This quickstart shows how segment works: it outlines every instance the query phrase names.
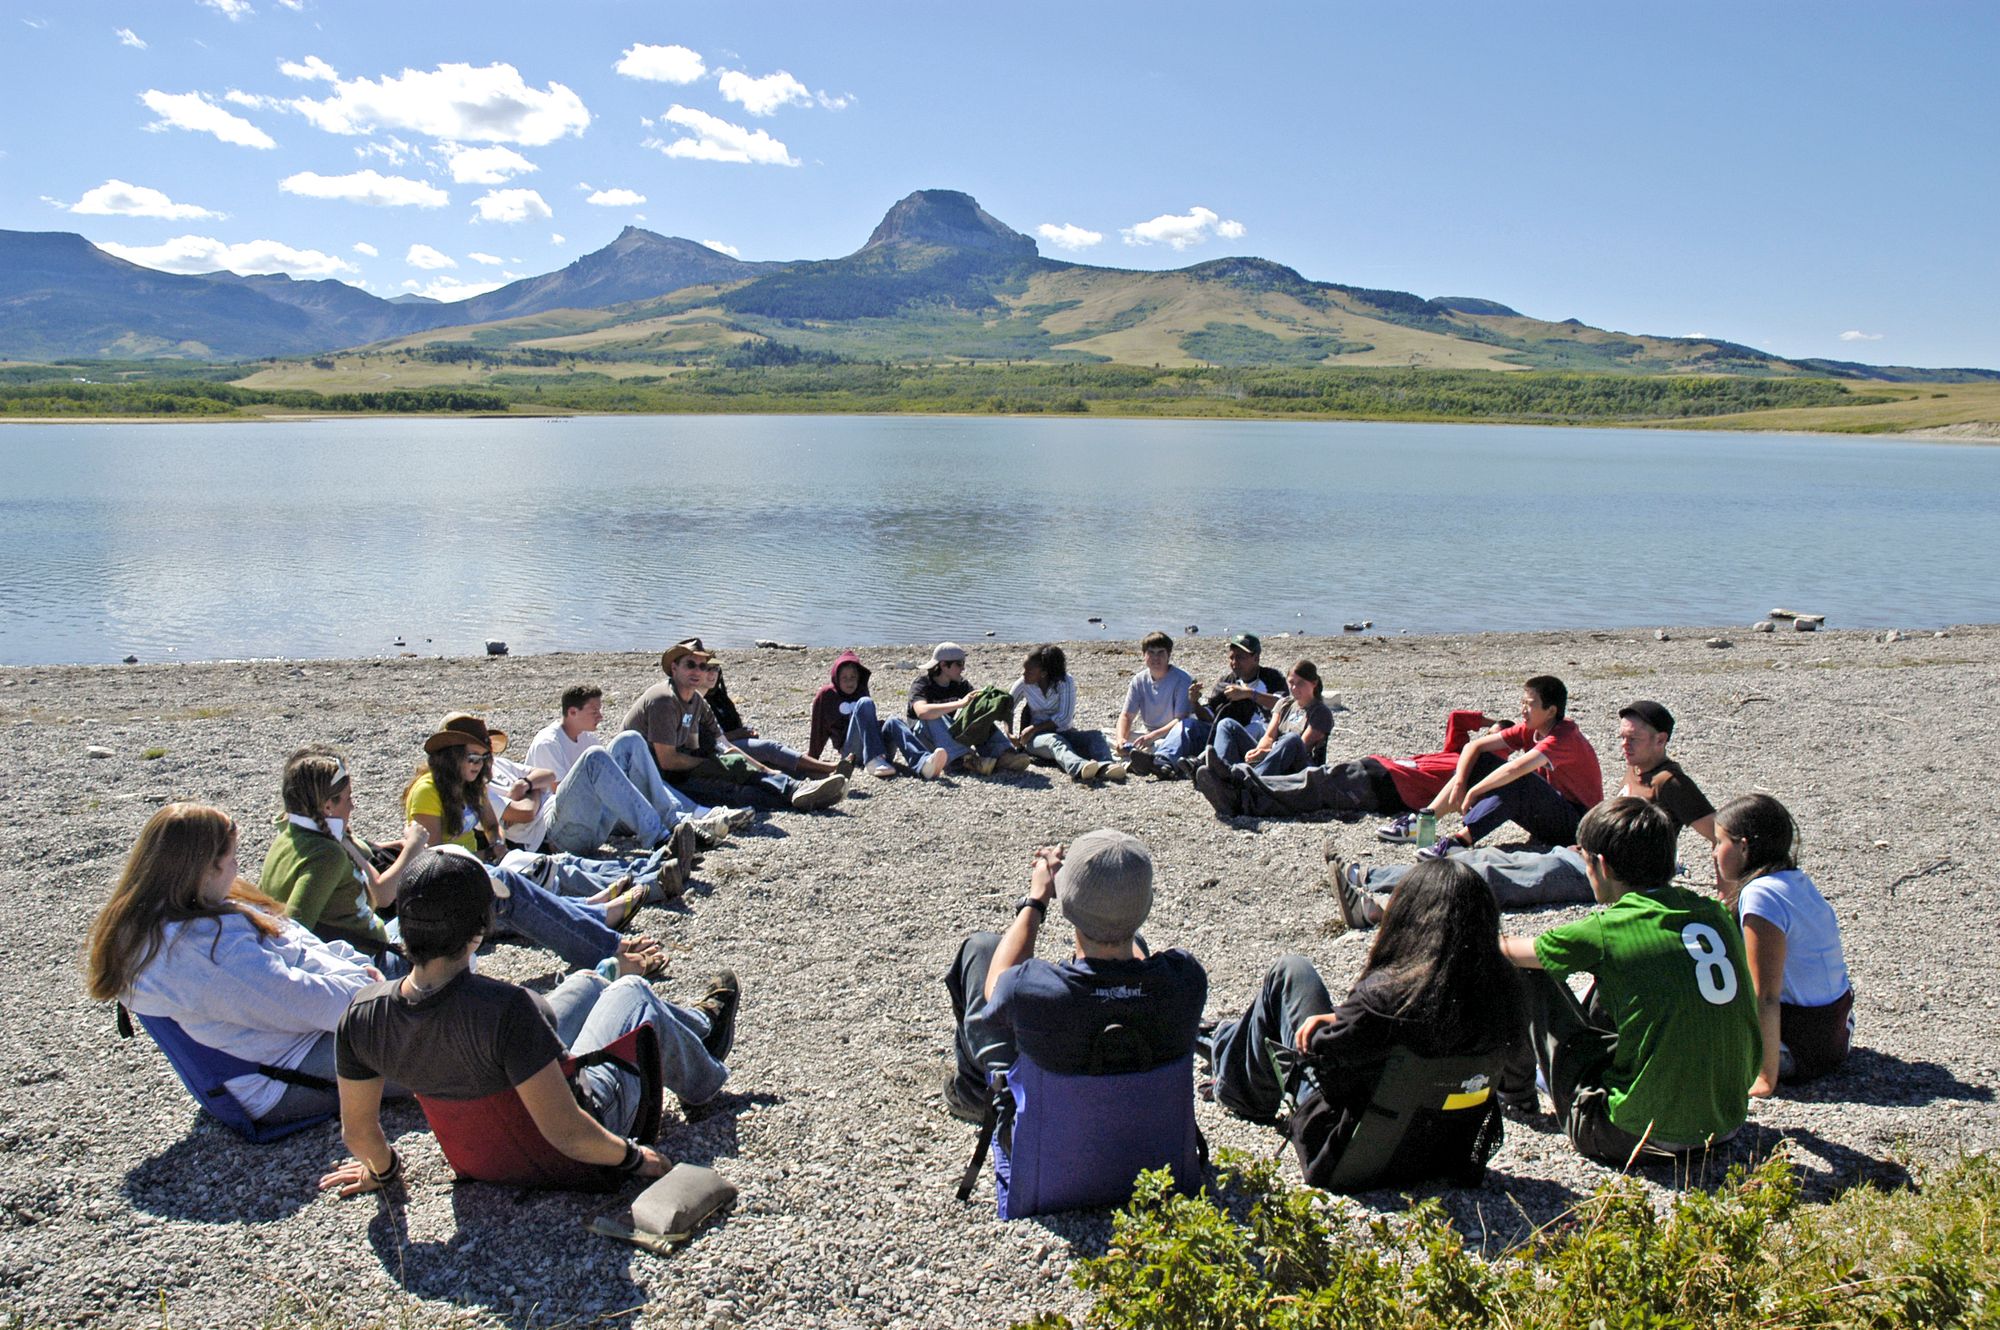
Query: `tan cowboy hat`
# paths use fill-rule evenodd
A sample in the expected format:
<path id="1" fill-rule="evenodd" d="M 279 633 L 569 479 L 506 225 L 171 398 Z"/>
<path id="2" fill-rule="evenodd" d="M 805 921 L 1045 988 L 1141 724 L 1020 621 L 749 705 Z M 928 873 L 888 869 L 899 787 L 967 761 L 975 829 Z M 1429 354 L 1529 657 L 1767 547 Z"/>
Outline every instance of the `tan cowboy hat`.
<path id="1" fill-rule="evenodd" d="M 504 731 L 491 728 L 479 717 L 466 713 L 450 713 L 443 719 L 437 732 L 425 740 L 424 749 L 426 753 L 434 753 L 446 747 L 472 745 L 485 747 L 492 754 L 501 754 L 507 746 L 507 736 Z"/>
<path id="2" fill-rule="evenodd" d="M 699 639 L 690 639 L 675 644 L 664 651 L 661 658 L 661 665 L 663 672 L 668 672 L 677 660 L 687 657 L 693 657 L 701 664 L 707 664 L 713 659 L 712 655 L 701 649 Z"/>

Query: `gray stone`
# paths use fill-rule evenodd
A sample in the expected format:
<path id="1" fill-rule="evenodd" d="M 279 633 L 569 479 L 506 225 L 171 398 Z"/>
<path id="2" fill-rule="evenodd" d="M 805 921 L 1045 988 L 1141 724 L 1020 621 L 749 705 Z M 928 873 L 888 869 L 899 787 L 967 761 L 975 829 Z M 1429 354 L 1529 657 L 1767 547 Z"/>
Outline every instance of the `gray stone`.
<path id="1" fill-rule="evenodd" d="M 1793 624 L 1794 629 L 1799 632 L 1816 632 L 1819 626 L 1820 620 L 1800 617 L 1794 619 Z"/>
<path id="2" fill-rule="evenodd" d="M 485 642 L 485 648 L 487 656 L 504 656 L 508 654 L 508 647 L 505 642 L 497 639 L 490 639 Z"/>
<path id="3" fill-rule="evenodd" d="M 1768 619 L 1758 621 L 1752 626 L 1752 630 L 1759 633 L 1770 633 L 1774 632 L 1776 626 L 1774 621 Z"/>
<path id="4" fill-rule="evenodd" d="M 1723 649 L 1733 647 L 1733 642 L 1729 639 L 1722 637 L 1714 637 L 1704 641 L 1704 646 L 1711 649 Z"/>
<path id="5" fill-rule="evenodd" d="M 114 748 L 102 745 L 88 745 L 85 751 L 87 757 L 93 759 L 105 759 L 115 756 Z"/>

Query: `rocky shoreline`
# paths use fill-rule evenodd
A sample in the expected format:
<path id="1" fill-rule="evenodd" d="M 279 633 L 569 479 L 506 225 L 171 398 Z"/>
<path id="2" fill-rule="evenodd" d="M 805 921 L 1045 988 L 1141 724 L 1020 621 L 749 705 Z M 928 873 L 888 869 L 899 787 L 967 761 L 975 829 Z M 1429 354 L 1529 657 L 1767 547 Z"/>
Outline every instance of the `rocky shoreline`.
<path id="1" fill-rule="evenodd" d="M 685 994 L 713 964 L 736 968 L 747 994 L 731 1083 L 719 1106 L 690 1123 L 670 1110 L 661 1148 L 724 1171 L 743 1191 L 727 1218 L 666 1259 L 588 1235 L 583 1222 L 611 1199 L 456 1188 L 413 1107 L 389 1114 L 412 1171 L 406 1204 L 320 1198 L 313 1180 L 344 1153 L 330 1124 L 272 1146 L 248 1146 L 198 1115 L 149 1040 L 119 1040 L 109 1011 L 82 996 L 78 957 L 87 928 L 138 827 L 166 799 L 212 801 L 237 815 L 248 869 L 268 846 L 283 755 L 305 741 L 333 742 L 350 756 L 364 834 L 389 835 L 422 738 L 445 710 L 477 710 L 525 742 L 571 681 L 598 681 L 612 716 L 659 675 L 654 652 L 619 654 L 0 669 L 0 848 L 7 1102 L 0 1112 L 0 1311 L 28 1325 L 329 1323 L 902 1326 L 988 1325 L 1082 1304 L 1066 1276 L 1074 1258 L 1101 1251 L 1110 1223 L 1102 1212 L 1000 1225 L 986 1185 L 964 1206 L 951 1195 L 972 1134 L 943 1113 L 936 1090 L 952 1036 L 940 977 L 960 935 L 1004 922 L 1034 845 L 1111 824 L 1147 839 L 1160 867 L 1152 941 L 1189 947 L 1209 967 L 1212 1015 L 1234 1015 L 1274 956 L 1303 951 L 1338 991 L 1358 974 L 1366 940 L 1343 934 L 1321 876 L 1323 841 L 1350 857 L 1385 857 L 1369 823 L 1219 821 L 1186 783 L 1077 787 L 1050 769 L 985 779 L 855 781 L 855 796 L 828 814 L 776 813 L 704 863 L 684 903 L 643 917 L 677 955 L 669 992 Z M 1570 683 L 1573 713 L 1612 766 L 1616 707 L 1637 696 L 1663 700 L 1680 718 L 1674 752 L 1715 800 L 1760 787 L 1781 797 L 1801 820 L 1808 869 L 1839 912 L 1858 995 L 1859 1049 L 1839 1076 L 1758 1105 L 1731 1159 L 1788 1146 L 1819 1190 L 2000 1143 L 2000 1047 L 1993 1038 L 2000 950 L 1988 908 L 2000 846 L 1991 811 L 1992 698 L 2000 685 L 2000 627 L 1890 641 L 1859 632 L 1722 634 L 1693 627 L 1618 631 L 1272 640 L 1267 664 L 1310 656 L 1345 703 L 1330 749 L 1341 756 L 1431 749 L 1451 704 L 1511 710 L 1522 677 L 1550 671 Z M 1515 1122 L 1482 1190 L 1439 1193 L 1467 1233 L 1497 1250 L 1604 1179 L 1543 1119 Z M 728 652 L 730 691 L 767 736 L 802 742 L 808 702 L 836 650 Z M 1111 726 L 1136 645 L 1071 643 L 1084 723 Z M 929 647 L 868 647 L 878 697 L 894 703 Z M 558 978 L 551 957 L 503 945 L 482 966 L 538 986 Z M 1269 1152 L 1277 1138 L 1200 1106 L 1210 1143 Z M 1011 682 L 1023 648 L 975 642 L 969 678 Z M 1176 661 L 1203 679 L 1219 670 L 1219 640 L 1183 640 Z M 1508 927 L 1534 932 L 1576 911 L 1511 916 Z M 1691 834 L 1681 848 L 1697 884 L 1713 878 Z M 1351 1204 L 1393 1213 L 1401 1199 L 1373 1193 Z"/>

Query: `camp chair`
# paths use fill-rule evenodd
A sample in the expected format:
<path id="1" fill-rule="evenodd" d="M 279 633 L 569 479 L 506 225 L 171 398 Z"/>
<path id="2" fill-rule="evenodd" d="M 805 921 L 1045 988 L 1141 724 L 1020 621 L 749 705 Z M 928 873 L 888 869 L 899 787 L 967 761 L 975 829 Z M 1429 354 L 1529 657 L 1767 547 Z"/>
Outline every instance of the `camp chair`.
<path id="1" fill-rule="evenodd" d="M 1125 1204 L 1140 1171 L 1171 1167 L 1177 1189 L 1190 1194 L 1199 1187 L 1207 1161 L 1206 1144 L 1194 1124 L 1192 1054 L 1139 1071 L 1151 1055 L 1140 1039 L 1121 1025 L 1111 1025 L 1094 1042 L 1090 1071 L 1081 1074 L 1052 1072 L 1023 1051 L 1009 1070 L 992 1078 L 992 1094 L 975 1149 L 957 1190 L 959 1200 L 968 1199 L 991 1145 L 998 1216 L 1004 1220 L 1075 1209 Z"/>
<path id="2" fill-rule="evenodd" d="M 228 1080 L 255 1073 L 286 1084 L 331 1091 L 336 1088 L 331 1080 L 288 1069 L 250 1062 L 197 1042 L 172 1018 L 132 1013 L 122 1002 L 117 1005 L 117 1027 L 120 1038 L 134 1037 L 133 1016 L 144 1026 L 192 1097 L 205 1111 L 249 1141 L 260 1143 L 274 1141 L 330 1119 L 332 1111 L 279 1123 L 261 1124 L 252 1119 L 225 1085 Z"/>
<path id="3" fill-rule="evenodd" d="M 615 1167 L 576 1162 L 561 1153 L 541 1134 L 514 1087 L 476 1099 L 449 1099 L 418 1094 L 417 1100 L 458 1181 L 479 1181 L 513 1186 L 578 1190 L 616 1191 L 628 1178 Z M 632 1138 L 647 1143 L 657 1138 L 662 1118 L 662 1083 L 657 1030 L 643 1024 L 604 1047 L 579 1056 L 560 1059 L 563 1075 L 574 1085 L 575 1073 L 591 1065 L 612 1064 L 640 1078 L 640 1114 L 632 1129 Z"/>
<path id="4" fill-rule="evenodd" d="M 1498 1053 L 1422 1058 L 1405 1048 L 1392 1052 L 1352 1130 L 1341 1140 L 1342 1114 L 1321 1097 L 1309 1065 L 1301 1058 L 1292 1067 L 1288 1098 L 1294 1103 L 1287 1124 L 1307 1184 L 1332 1191 L 1353 1192 L 1439 1179 L 1461 1186 L 1477 1186 L 1493 1153 L 1498 1149 L 1504 1128 L 1492 1082 L 1502 1059 Z"/>

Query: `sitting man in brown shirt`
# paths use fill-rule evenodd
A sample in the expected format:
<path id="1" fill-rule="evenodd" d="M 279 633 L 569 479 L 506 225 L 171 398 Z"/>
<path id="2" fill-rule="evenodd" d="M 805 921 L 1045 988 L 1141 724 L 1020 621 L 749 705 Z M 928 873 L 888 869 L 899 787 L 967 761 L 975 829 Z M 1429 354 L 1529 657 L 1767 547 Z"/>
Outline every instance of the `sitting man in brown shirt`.
<path id="1" fill-rule="evenodd" d="M 711 655 L 682 642 L 663 652 L 662 667 L 668 677 L 640 694 L 624 718 L 622 728 L 645 736 L 665 781 L 683 788 L 707 787 L 729 801 L 746 796 L 768 806 L 788 806 L 797 811 L 821 810 L 845 798 L 847 779 L 838 774 L 802 781 L 766 766 L 738 750 L 726 746 L 720 724 L 702 694 Z"/>
<path id="2" fill-rule="evenodd" d="M 1714 808 L 1698 786 L 1665 752 L 1676 722 L 1667 707 L 1655 701 L 1639 700 L 1620 708 L 1619 743 L 1626 768 L 1618 794 L 1650 801 L 1666 812 L 1677 830 L 1689 827 L 1711 844 L 1714 839 Z M 1573 846 L 1549 850 L 1478 848 L 1449 856 L 1475 870 L 1487 884 L 1503 909 L 1567 903 L 1589 903 L 1594 900 L 1582 860 Z M 1388 893 L 1408 870 L 1406 866 L 1363 867 L 1334 858 L 1329 860 L 1328 875 L 1349 928 L 1368 928 L 1379 922 L 1384 906 L 1370 893 Z"/>

